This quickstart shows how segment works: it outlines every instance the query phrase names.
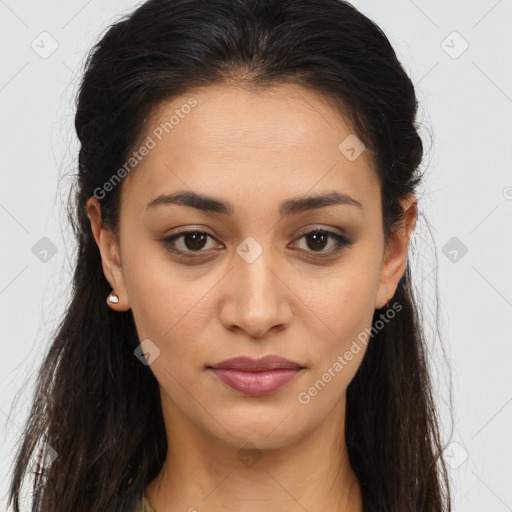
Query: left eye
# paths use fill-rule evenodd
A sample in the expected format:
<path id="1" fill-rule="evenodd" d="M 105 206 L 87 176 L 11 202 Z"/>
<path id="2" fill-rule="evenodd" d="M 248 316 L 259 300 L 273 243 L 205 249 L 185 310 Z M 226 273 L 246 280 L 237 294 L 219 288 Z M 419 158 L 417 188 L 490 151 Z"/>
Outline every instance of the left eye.
<path id="1" fill-rule="evenodd" d="M 188 257 L 193 257 L 190 253 L 209 252 L 204 249 L 208 238 L 214 238 L 208 233 L 196 230 L 182 232 L 163 239 L 161 241 L 165 248 L 174 253 Z M 344 247 L 353 244 L 350 240 L 343 236 L 333 232 L 321 229 L 315 229 L 300 236 L 297 240 L 307 239 L 306 245 L 314 250 L 306 250 L 306 252 L 320 253 L 330 255 L 336 253 Z M 331 246 L 335 247 L 325 251 L 324 249 L 329 239 L 333 240 Z M 181 239 L 181 244 L 176 242 Z M 181 245 L 181 248 L 176 246 Z"/>
<path id="2" fill-rule="evenodd" d="M 334 254 L 340 250 L 345 246 L 351 245 L 351 241 L 345 237 L 336 233 L 330 231 L 319 229 L 315 229 L 304 234 L 297 240 L 306 239 L 306 246 L 318 249 L 320 245 L 320 250 L 308 251 L 306 252 L 316 252 L 325 253 L 328 255 Z M 328 250 L 322 250 L 329 239 L 333 240 L 332 249 Z"/>

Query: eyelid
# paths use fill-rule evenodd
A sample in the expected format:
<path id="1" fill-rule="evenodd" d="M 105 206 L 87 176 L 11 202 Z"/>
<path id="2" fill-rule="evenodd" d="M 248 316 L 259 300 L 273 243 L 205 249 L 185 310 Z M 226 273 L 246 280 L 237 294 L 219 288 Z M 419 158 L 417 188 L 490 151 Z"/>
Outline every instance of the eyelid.
<path id="1" fill-rule="evenodd" d="M 341 228 L 337 228 L 329 226 L 318 224 L 309 225 L 304 227 L 299 233 L 298 238 L 313 232 L 319 231 L 332 234 L 344 238 L 348 241 L 349 237 Z M 332 231 L 336 229 L 340 232 Z"/>

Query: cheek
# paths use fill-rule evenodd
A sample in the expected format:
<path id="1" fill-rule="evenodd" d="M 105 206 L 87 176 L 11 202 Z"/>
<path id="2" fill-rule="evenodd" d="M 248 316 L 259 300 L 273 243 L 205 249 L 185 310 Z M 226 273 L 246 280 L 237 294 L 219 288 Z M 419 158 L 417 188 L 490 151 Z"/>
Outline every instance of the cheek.
<path id="1" fill-rule="evenodd" d="M 160 338 L 167 333 L 185 312 L 187 304 L 193 297 L 194 287 L 192 283 L 183 283 L 179 271 L 179 266 L 172 262 L 163 249 L 159 247 L 158 243 L 138 233 L 125 233 L 124 238 L 125 242 L 122 248 L 122 256 L 123 276 L 132 311 L 141 336 Z"/>
<path id="2" fill-rule="evenodd" d="M 140 341 L 150 339 L 160 350 L 160 357 L 151 365 L 155 374 L 165 368 L 174 374 L 183 374 L 186 368 L 202 368 L 204 364 L 204 332 L 208 317 L 206 310 L 209 306 L 208 298 L 204 293 L 214 286 L 218 279 L 211 273 L 192 279 L 183 271 L 183 267 L 172 261 L 153 244 L 127 245 L 123 265 L 124 278 L 132 312 Z M 187 365 L 182 364 L 187 360 Z"/>
<path id="3" fill-rule="evenodd" d="M 340 279 L 336 285 L 329 288 L 333 295 L 323 297 L 323 308 L 318 309 L 323 326 L 316 334 L 315 350 L 312 354 L 312 364 L 310 375 L 297 398 L 301 404 L 310 404 L 316 410 L 319 415 L 328 413 L 343 396 L 361 364 L 365 354 L 369 338 L 367 334 L 371 326 L 374 311 L 373 304 L 373 283 L 355 279 Z"/>
<path id="4" fill-rule="evenodd" d="M 378 262 L 373 258 L 354 253 L 349 261 L 334 274 L 317 282 L 319 286 L 304 301 L 321 321 L 315 337 L 317 341 L 315 353 L 316 363 L 313 374 L 324 382 L 333 382 L 328 387 L 336 394 L 344 390 L 352 379 L 361 363 L 365 353 L 375 308 L 375 296 L 378 284 Z"/>
<path id="5" fill-rule="evenodd" d="M 304 301 L 319 318 L 324 321 L 326 334 L 339 340 L 345 340 L 370 324 L 372 319 L 375 305 L 375 297 L 378 286 L 378 276 L 377 267 L 374 262 L 364 260 L 354 253 L 353 257 L 328 275 L 318 279 L 313 279 L 315 286 L 310 288 L 310 292 L 304 295 Z"/>
<path id="6" fill-rule="evenodd" d="M 188 283 L 182 279 L 171 279 L 158 273 L 154 270 L 139 273 L 140 279 L 131 279 L 129 289 L 131 307 L 139 337 L 152 339 L 163 350 L 173 355 L 181 356 L 185 353 L 198 354 L 196 340 L 200 339 L 201 326 L 206 322 L 200 318 L 202 309 L 206 303 L 203 298 L 205 287 Z"/>

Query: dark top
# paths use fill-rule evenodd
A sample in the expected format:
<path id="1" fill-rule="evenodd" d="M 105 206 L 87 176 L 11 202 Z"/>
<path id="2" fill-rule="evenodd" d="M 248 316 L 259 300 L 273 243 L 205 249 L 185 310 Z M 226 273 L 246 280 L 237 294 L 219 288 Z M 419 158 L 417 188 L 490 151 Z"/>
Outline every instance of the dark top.
<path id="1" fill-rule="evenodd" d="M 156 512 L 152 507 L 149 502 L 146 498 L 144 491 L 140 489 L 136 489 L 130 493 L 129 504 L 127 512 Z"/>
<path id="2" fill-rule="evenodd" d="M 133 490 L 130 496 L 130 502 L 128 510 L 125 512 L 156 512 L 152 507 L 145 495 L 144 489 Z M 363 497 L 363 512 L 372 512 L 370 508 L 366 502 Z"/>

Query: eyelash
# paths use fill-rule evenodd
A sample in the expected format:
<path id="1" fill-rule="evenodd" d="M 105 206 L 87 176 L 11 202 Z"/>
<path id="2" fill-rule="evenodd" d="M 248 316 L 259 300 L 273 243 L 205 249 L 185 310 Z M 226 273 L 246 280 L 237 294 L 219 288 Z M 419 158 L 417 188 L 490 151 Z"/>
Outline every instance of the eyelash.
<path id="1" fill-rule="evenodd" d="M 344 236 L 324 229 L 317 228 L 303 234 L 295 240 L 300 240 L 305 237 L 318 233 L 319 234 L 324 234 L 334 239 L 337 245 L 337 247 L 333 250 L 327 251 L 319 250 L 321 251 L 306 250 L 306 252 L 317 254 L 322 254 L 321 258 L 331 256 L 339 252 L 340 250 L 353 244 L 353 242 Z M 177 250 L 173 245 L 176 240 L 190 234 L 194 233 L 207 236 L 213 238 L 209 233 L 193 229 L 180 232 L 169 237 L 164 238 L 160 240 L 163 246 L 169 251 L 178 255 L 183 258 L 193 259 L 201 256 L 193 256 L 189 253 L 196 253 L 199 255 L 202 253 L 208 254 L 208 251 L 199 250 L 197 251 L 186 250 L 188 251 Z"/>

